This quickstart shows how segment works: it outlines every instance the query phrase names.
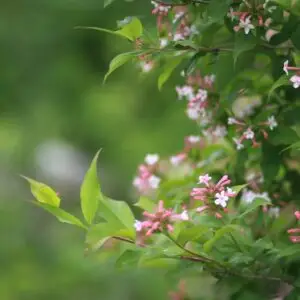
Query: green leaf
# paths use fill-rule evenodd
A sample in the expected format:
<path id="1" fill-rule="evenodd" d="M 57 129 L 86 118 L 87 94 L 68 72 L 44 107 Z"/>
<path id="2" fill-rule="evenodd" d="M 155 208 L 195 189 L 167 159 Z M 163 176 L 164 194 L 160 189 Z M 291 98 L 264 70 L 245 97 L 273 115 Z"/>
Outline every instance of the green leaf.
<path id="1" fill-rule="evenodd" d="M 292 14 L 300 16 L 300 2 L 297 0 L 272 0 L 282 6 L 284 8 L 290 11 Z"/>
<path id="2" fill-rule="evenodd" d="M 158 86 L 159 90 L 161 90 L 163 86 L 169 78 L 175 69 L 181 62 L 183 58 L 181 57 L 177 57 L 170 59 L 166 64 L 163 71 L 160 75 L 158 79 Z"/>
<path id="3" fill-rule="evenodd" d="M 151 212 L 152 211 L 155 209 L 156 204 L 148 198 L 144 196 L 142 196 L 140 197 L 138 202 L 134 204 L 135 206 L 139 207 L 144 210 L 147 211 Z"/>
<path id="4" fill-rule="evenodd" d="M 284 126 L 279 126 L 279 127 L 269 134 L 269 140 L 271 144 L 276 145 L 285 145 L 292 144 L 300 140 L 300 138 L 297 134 L 292 128 Z"/>
<path id="5" fill-rule="evenodd" d="M 299 50 L 300 50 L 300 24 L 298 24 L 298 25 L 293 33 L 291 37 L 291 39 L 295 47 Z"/>
<path id="6" fill-rule="evenodd" d="M 97 162 L 100 151 L 98 151 L 93 160 L 88 171 L 87 172 L 83 181 L 80 192 L 81 204 L 81 209 L 84 217 L 87 223 L 92 224 L 98 208 L 99 201 L 101 197 L 100 185 L 98 181 L 97 170 Z"/>
<path id="7" fill-rule="evenodd" d="M 235 35 L 234 52 L 233 51 L 234 64 L 236 64 L 238 57 L 244 52 L 248 51 L 252 49 L 256 46 L 257 42 L 255 37 L 252 35 L 251 34 L 245 35 L 244 32 L 240 32 Z"/>
<path id="8" fill-rule="evenodd" d="M 220 229 L 216 231 L 214 237 L 205 243 L 204 242 L 203 248 L 206 253 L 210 252 L 213 247 L 217 241 L 221 239 L 225 234 L 233 232 L 241 229 L 241 227 L 237 225 L 228 225 L 224 226 Z"/>
<path id="9" fill-rule="evenodd" d="M 136 56 L 138 52 L 126 52 L 128 53 L 124 53 L 120 54 L 113 58 L 111 62 L 110 61 L 109 69 L 104 78 L 104 82 L 107 80 L 108 76 L 114 72 L 117 69 L 126 63 L 131 59 Z"/>
<path id="10" fill-rule="evenodd" d="M 282 87 L 280 86 L 290 85 L 290 83 L 289 79 L 286 75 L 282 75 L 272 86 L 269 91 L 268 96 L 268 98 L 270 98 L 277 88 Z"/>
<path id="11" fill-rule="evenodd" d="M 180 244 L 184 245 L 189 241 L 194 241 L 198 239 L 201 236 L 211 230 L 210 229 L 208 226 L 202 225 L 198 225 L 188 228 L 183 228 L 183 230 L 181 230 L 177 238 L 177 242 Z"/>
<path id="12" fill-rule="evenodd" d="M 270 205 L 270 201 L 267 200 L 269 199 L 261 198 L 255 198 L 253 202 L 249 205 L 245 211 L 236 217 L 238 219 L 240 219 L 244 217 L 250 213 L 254 211 L 259 207 L 265 205 Z"/>
<path id="13" fill-rule="evenodd" d="M 232 53 L 227 53 L 225 54 L 221 53 L 218 57 L 218 59 L 215 66 L 216 80 L 216 86 L 218 91 L 223 91 L 223 90 L 230 82 L 234 76 L 235 72 L 234 71 L 234 61 Z"/>
<path id="14" fill-rule="evenodd" d="M 241 190 L 245 188 L 248 184 L 245 184 L 241 185 L 233 186 L 232 189 L 236 194 L 237 195 Z"/>
<path id="15" fill-rule="evenodd" d="M 24 176 L 21 176 L 25 179 L 30 183 L 31 192 L 38 202 L 43 203 L 50 205 L 54 207 L 59 207 L 60 205 L 60 198 L 58 197 L 56 192 L 48 186 L 43 183 L 34 180 Z"/>
<path id="16" fill-rule="evenodd" d="M 35 204 L 47 211 L 56 217 L 60 222 L 69 224 L 77 226 L 81 228 L 87 229 L 87 227 L 76 217 L 69 213 L 58 207 L 55 207 L 48 204 L 42 203 L 38 203 L 34 202 L 34 204 Z"/>
<path id="17" fill-rule="evenodd" d="M 227 13 L 229 9 L 229 6 L 228 1 L 222 0 L 224 1 L 216 0 L 210 0 L 207 10 L 208 16 L 210 17 L 212 21 L 217 22 L 223 21 L 223 20 Z"/>
<path id="18" fill-rule="evenodd" d="M 285 248 L 279 252 L 279 253 L 281 257 L 285 257 L 292 256 L 296 254 L 299 256 L 300 254 L 300 246 L 298 245 L 292 245 L 290 246 L 286 248 Z"/>
<path id="19" fill-rule="evenodd" d="M 143 34 L 143 27 L 139 19 L 135 17 L 133 17 L 131 21 L 119 30 L 115 31 L 106 29 L 104 28 L 96 27 L 92 27 L 78 26 L 74 28 L 76 29 L 83 29 L 94 30 L 111 34 L 133 41 L 139 37 Z"/>
<path id="20" fill-rule="evenodd" d="M 104 8 L 105 8 L 114 2 L 116 0 L 104 0 L 104 5 L 103 3 Z"/>
<path id="21" fill-rule="evenodd" d="M 135 220 L 134 216 L 130 208 L 126 202 L 113 200 L 109 198 L 102 196 L 100 200 L 100 205 L 99 212 L 100 216 L 108 222 L 108 226 L 112 226 L 115 228 L 120 228 L 127 229 L 131 238 L 134 238 L 135 236 L 134 224 Z"/>

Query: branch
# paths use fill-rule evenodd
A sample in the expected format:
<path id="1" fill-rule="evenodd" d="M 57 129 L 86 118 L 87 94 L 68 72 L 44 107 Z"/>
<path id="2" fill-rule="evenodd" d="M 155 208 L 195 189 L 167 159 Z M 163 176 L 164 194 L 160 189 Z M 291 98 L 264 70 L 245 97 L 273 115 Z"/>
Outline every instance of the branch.
<path id="1" fill-rule="evenodd" d="M 155 0 L 153 1 L 164 6 L 177 7 L 181 7 L 186 6 L 192 4 L 208 4 L 209 2 L 204 0 L 200 0 L 196 1 L 197 0 L 191 0 L 186 3 L 168 3 L 161 0 Z"/>

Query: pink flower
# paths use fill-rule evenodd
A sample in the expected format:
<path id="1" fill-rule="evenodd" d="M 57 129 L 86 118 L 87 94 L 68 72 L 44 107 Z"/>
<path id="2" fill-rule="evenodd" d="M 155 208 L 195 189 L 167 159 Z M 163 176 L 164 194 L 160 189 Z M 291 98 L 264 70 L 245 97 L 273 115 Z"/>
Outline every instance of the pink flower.
<path id="1" fill-rule="evenodd" d="M 254 133 L 251 129 L 250 126 L 243 134 L 243 136 L 247 139 L 252 140 L 254 137 Z"/>
<path id="2" fill-rule="evenodd" d="M 177 166 L 187 158 L 187 157 L 186 153 L 180 153 L 178 154 L 170 157 L 170 161 L 173 166 Z"/>
<path id="3" fill-rule="evenodd" d="M 205 176 L 199 176 L 199 181 L 200 185 L 202 183 L 206 185 L 207 186 L 209 186 L 209 182 L 212 178 L 207 174 L 203 175 Z"/>
<path id="4" fill-rule="evenodd" d="M 228 203 L 229 198 L 226 194 L 225 191 L 221 191 L 220 193 L 216 193 L 215 197 L 216 197 L 215 201 L 213 202 L 217 205 L 219 205 L 223 207 L 224 209 L 227 205 L 227 201 Z"/>
<path id="5" fill-rule="evenodd" d="M 300 76 L 296 75 L 295 75 L 291 77 L 290 80 L 293 84 L 294 89 L 295 88 L 299 88 L 300 86 Z"/>
<path id="6" fill-rule="evenodd" d="M 173 221 L 185 221 L 189 220 L 188 212 L 185 210 L 180 214 L 175 214 L 172 209 L 168 209 L 164 208 L 164 201 L 160 200 L 157 207 L 155 212 L 151 213 L 144 210 L 143 216 L 145 217 L 145 221 L 136 221 L 134 226 L 138 232 L 145 231 L 145 236 L 149 236 L 158 231 L 162 232 L 166 230 L 171 233 L 174 229 L 172 225 Z"/>
<path id="7" fill-rule="evenodd" d="M 300 211 L 296 211 L 294 214 L 298 221 L 299 219 L 300 221 Z"/>

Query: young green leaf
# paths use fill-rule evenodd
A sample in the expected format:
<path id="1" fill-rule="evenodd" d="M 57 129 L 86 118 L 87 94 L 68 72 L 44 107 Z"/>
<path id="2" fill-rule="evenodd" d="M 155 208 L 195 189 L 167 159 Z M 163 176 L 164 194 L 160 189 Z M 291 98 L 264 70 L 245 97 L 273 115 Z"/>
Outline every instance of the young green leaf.
<path id="1" fill-rule="evenodd" d="M 266 205 L 270 205 L 270 201 L 268 199 L 262 198 L 255 198 L 253 202 L 247 207 L 246 211 L 245 211 L 236 217 L 239 219 L 240 219 L 244 217 L 248 214 L 256 210 L 258 207 Z"/>
<path id="2" fill-rule="evenodd" d="M 270 98 L 277 88 L 282 87 L 280 86 L 290 85 L 290 83 L 289 79 L 286 75 L 282 75 L 272 86 L 269 91 L 268 96 L 268 98 Z"/>
<path id="3" fill-rule="evenodd" d="M 56 192 L 48 186 L 43 183 L 34 180 L 24 176 L 21 176 L 25 179 L 30 183 L 31 192 L 38 202 L 43 203 L 50 205 L 54 207 L 59 207 L 60 205 L 60 201 L 61 201 Z"/>
<path id="4" fill-rule="evenodd" d="M 244 32 L 240 32 L 236 34 L 234 48 L 233 56 L 234 58 L 234 64 L 236 64 L 238 58 L 242 53 L 250 50 L 254 48 L 256 45 L 257 44 L 256 39 L 253 35 L 245 35 Z"/>
<path id="5" fill-rule="evenodd" d="M 134 57 L 136 56 L 137 52 L 127 52 L 129 53 L 124 53 L 120 54 L 113 58 L 111 62 L 110 61 L 109 69 L 104 78 L 104 82 L 107 80 L 108 76 L 114 72 L 117 69 L 126 63 Z"/>
<path id="6" fill-rule="evenodd" d="M 87 229 L 87 227 L 76 217 L 69 213 L 58 207 L 53 206 L 48 204 L 42 203 L 38 203 L 34 202 L 34 204 L 35 204 L 47 211 L 56 217 L 60 222 L 69 224 L 77 226 L 81 228 Z"/>
<path id="7" fill-rule="evenodd" d="M 135 237 L 134 223 L 135 219 L 133 214 L 130 208 L 126 202 L 113 200 L 107 197 L 102 196 L 100 200 L 99 214 L 100 214 L 102 218 L 106 220 L 110 224 L 107 226 L 111 226 L 126 229 L 128 230 L 131 238 Z"/>
<path id="8" fill-rule="evenodd" d="M 81 207 L 83 215 L 88 224 L 92 224 L 94 218 L 96 214 L 98 207 L 99 201 L 101 197 L 100 185 L 98 181 L 97 170 L 97 162 L 100 151 L 98 151 L 93 160 L 89 169 L 86 174 L 81 187 L 80 193 L 81 203 Z"/>

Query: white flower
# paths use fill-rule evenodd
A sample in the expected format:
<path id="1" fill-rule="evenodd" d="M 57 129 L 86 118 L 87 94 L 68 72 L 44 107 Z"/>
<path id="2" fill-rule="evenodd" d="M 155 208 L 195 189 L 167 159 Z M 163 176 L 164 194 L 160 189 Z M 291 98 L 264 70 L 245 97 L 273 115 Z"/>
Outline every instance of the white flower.
<path id="1" fill-rule="evenodd" d="M 229 198 L 225 193 L 225 191 L 221 191 L 221 192 L 216 194 L 215 197 L 216 197 L 214 202 L 215 204 L 223 207 L 224 209 L 227 205 L 227 200 L 228 202 Z"/>
<path id="2" fill-rule="evenodd" d="M 135 177 L 133 181 L 133 186 L 137 188 L 139 188 L 141 186 L 142 182 L 140 178 L 139 177 Z"/>
<path id="3" fill-rule="evenodd" d="M 228 196 L 233 197 L 236 195 L 236 192 L 232 190 L 232 188 L 227 187 L 227 188 L 226 192 Z"/>
<path id="4" fill-rule="evenodd" d="M 205 101 L 206 100 L 208 96 L 208 92 L 206 90 L 200 89 L 197 91 L 197 93 L 195 97 L 201 101 Z"/>
<path id="5" fill-rule="evenodd" d="M 269 117 L 267 122 L 270 129 L 271 130 L 272 130 L 278 126 L 278 124 L 274 116 L 271 116 Z"/>
<path id="6" fill-rule="evenodd" d="M 159 160 L 159 155 L 157 154 L 147 154 L 145 158 L 145 162 L 149 165 L 152 165 L 156 164 Z"/>
<path id="7" fill-rule="evenodd" d="M 175 23 L 184 16 L 185 13 L 182 11 L 177 13 L 176 13 L 174 17 L 172 22 Z"/>
<path id="8" fill-rule="evenodd" d="M 295 88 L 299 88 L 300 86 L 300 76 L 296 75 L 295 75 L 291 77 L 290 80 L 293 84 L 294 89 Z"/>
<path id="9" fill-rule="evenodd" d="M 185 97 L 186 97 L 188 101 L 192 100 L 195 96 L 194 94 L 193 87 L 186 85 L 181 87 L 177 86 L 176 89 L 176 91 L 178 95 L 179 100 L 182 100 L 184 96 Z"/>
<path id="10" fill-rule="evenodd" d="M 268 212 L 271 217 L 278 218 L 280 214 L 280 208 L 278 207 L 273 207 L 269 208 Z"/>
<path id="11" fill-rule="evenodd" d="M 216 77 L 213 73 L 212 75 L 208 75 L 204 77 L 204 81 L 206 84 L 211 85 L 214 83 Z"/>
<path id="12" fill-rule="evenodd" d="M 183 35 L 180 33 L 175 33 L 174 38 L 173 36 L 173 41 L 177 41 L 184 40 L 185 39 Z"/>
<path id="13" fill-rule="evenodd" d="M 180 217 L 181 215 L 181 220 L 186 221 L 190 220 L 189 219 L 189 216 L 187 211 L 185 210 L 181 213 Z"/>
<path id="14" fill-rule="evenodd" d="M 206 174 L 202 176 L 199 176 L 199 182 L 197 183 L 201 184 L 204 183 L 202 184 L 208 185 L 209 181 L 213 178 L 211 177 L 207 174 Z"/>
<path id="15" fill-rule="evenodd" d="M 271 203 L 271 199 L 269 197 L 268 193 L 264 192 L 265 193 L 256 193 L 250 190 L 244 189 L 242 195 L 241 199 L 243 203 L 250 204 L 257 198 L 261 198 L 265 200 L 270 203 Z"/>
<path id="16" fill-rule="evenodd" d="M 245 34 L 249 34 L 250 30 L 253 30 L 255 28 L 253 24 L 252 25 L 250 18 L 251 18 L 250 16 L 248 17 L 244 20 L 240 19 L 239 27 L 243 28 L 245 32 Z"/>
<path id="17" fill-rule="evenodd" d="M 170 161 L 173 166 L 178 166 L 186 157 L 186 155 L 182 153 L 179 154 L 174 156 L 172 156 L 170 157 Z"/>
<path id="18" fill-rule="evenodd" d="M 161 49 L 166 47 L 168 44 L 168 39 L 166 38 L 161 38 L 160 41 L 160 47 Z"/>
<path id="19" fill-rule="evenodd" d="M 153 67 L 153 64 L 150 60 L 149 62 L 141 62 L 141 68 L 144 73 L 147 73 L 151 71 Z"/>
<path id="20" fill-rule="evenodd" d="M 149 184 L 152 189 L 157 189 L 159 186 L 161 179 L 158 177 L 154 175 L 150 176 L 152 177 L 149 177 L 149 181 L 148 179 Z"/>
<path id="21" fill-rule="evenodd" d="M 197 109 L 193 108 L 188 108 L 187 110 L 187 114 L 189 118 L 193 120 L 197 120 L 200 116 L 199 111 Z"/>
<path id="22" fill-rule="evenodd" d="M 217 137 L 222 138 L 226 136 L 227 134 L 227 130 L 225 126 L 216 126 L 215 130 L 213 131 L 213 135 Z"/>
<path id="23" fill-rule="evenodd" d="M 288 69 L 288 65 L 289 61 L 287 59 L 284 63 L 283 70 L 286 74 L 287 76 L 289 74 L 288 71 L 287 67 Z"/>
<path id="24" fill-rule="evenodd" d="M 201 138 L 200 136 L 192 136 L 194 135 L 190 136 L 187 138 L 188 142 L 192 143 L 193 144 L 200 142 Z"/>
<path id="25" fill-rule="evenodd" d="M 231 7 L 228 13 L 227 14 L 227 15 L 231 20 L 232 21 L 236 19 L 237 17 L 234 13 L 234 11 L 232 7 Z"/>
<path id="26" fill-rule="evenodd" d="M 250 126 L 243 134 L 243 135 L 246 139 L 251 140 L 254 138 L 254 133 L 251 129 Z"/>
<path id="27" fill-rule="evenodd" d="M 237 120 L 235 118 L 229 117 L 228 120 L 228 125 L 230 125 L 237 124 Z"/>
<path id="28" fill-rule="evenodd" d="M 139 232 L 142 231 L 143 227 L 143 223 L 141 221 L 137 220 L 135 220 L 134 227 L 138 233 Z"/>
<path id="29" fill-rule="evenodd" d="M 244 146 L 240 140 L 241 139 L 233 138 L 234 143 L 235 142 L 237 150 L 240 150 L 244 148 Z"/>

